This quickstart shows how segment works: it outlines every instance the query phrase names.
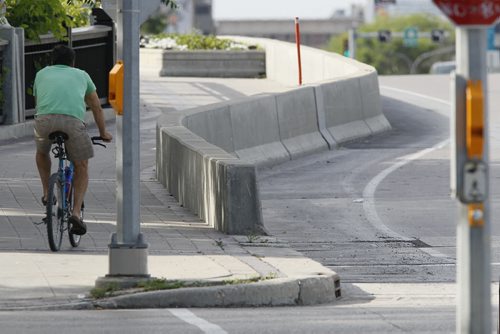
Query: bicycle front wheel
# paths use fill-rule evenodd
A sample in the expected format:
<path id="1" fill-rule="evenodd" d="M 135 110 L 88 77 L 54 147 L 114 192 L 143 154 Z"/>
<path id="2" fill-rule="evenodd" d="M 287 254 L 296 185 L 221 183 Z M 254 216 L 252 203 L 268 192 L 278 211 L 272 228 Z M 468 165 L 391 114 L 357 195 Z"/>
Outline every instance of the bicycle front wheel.
<path id="1" fill-rule="evenodd" d="M 47 217 L 46 221 L 48 238 L 50 249 L 55 252 L 59 250 L 61 245 L 64 227 L 64 220 L 65 216 L 63 211 L 64 195 L 64 184 L 61 184 L 57 173 L 51 175 L 49 182 L 47 205 Z"/>

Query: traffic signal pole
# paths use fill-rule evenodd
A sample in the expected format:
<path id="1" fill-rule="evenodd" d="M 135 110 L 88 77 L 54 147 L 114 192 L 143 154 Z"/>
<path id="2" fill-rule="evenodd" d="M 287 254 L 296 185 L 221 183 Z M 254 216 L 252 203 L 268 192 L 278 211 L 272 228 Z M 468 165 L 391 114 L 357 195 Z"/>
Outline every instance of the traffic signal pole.
<path id="1" fill-rule="evenodd" d="M 348 32 L 348 43 L 349 57 L 353 59 L 356 59 L 356 30 L 354 29 L 350 29 Z"/>
<path id="2" fill-rule="evenodd" d="M 452 189 L 459 200 L 458 209 L 457 240 L 457 284 L 458 288 L 456 333 L 491 333 L 491 294 L 490 241 L 490 203 L 488 194 L 489 178 L 488 129 L 487 80 L 486 53 L 486 27 L 456 27 L 456 29 L 456 59 L 457 65 L 453 89 L 454 93 L 451 130 L 452 140 L 451 172 Z"/>
<path id="3" fill-rule="evenodd" d="M 110 11 L 116 19 L 117 43 L 117 63 L 119 70 L 110 73 L 114 79 L 109 81 L 117 86 L 110 90 L 116 95 L 110 98 L 110 103 L 117 109 L 116 128 L 116 150 L 117 222 L 116 233 L 112 234 L 111 241 L 109 245 L 109 272 L 106 276 L 97 279 L 96 286 L 103 286 L 111 282 L 120 283 L 126 286 L 133 282 L 150 277 L 148 270 L 148 245 L 145 241 L 140 230 L 140 123 L 139 76 L 139 48 L 140 24 L 146 20 L 160 5 L 160 0 L 149 1 L 131 0 L 103 0 L 103 7 Z"/>
<path id="4" fill-rule="evenodd" d="M 117 188 L 117 232 L 113 234 L 109 247 L 110 265 L 110 276 L 148 276 L 147 261 L 147 246 L 140 232 L 140 125 L 139 81 L 139 41 L 140 11 L 139 0 L 119 0 L 118 4 L 117 27 L 117 60 L 123 60 L 124 67 L 123 88 L 123 115 L 117 117 L 116 122 L 117 130 L 116 134 Z"/>

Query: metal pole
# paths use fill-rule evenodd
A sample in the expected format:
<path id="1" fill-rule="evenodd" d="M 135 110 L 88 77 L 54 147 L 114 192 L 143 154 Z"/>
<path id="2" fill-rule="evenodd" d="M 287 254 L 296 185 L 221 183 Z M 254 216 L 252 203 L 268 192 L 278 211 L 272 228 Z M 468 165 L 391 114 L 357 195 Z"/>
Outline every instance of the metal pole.
<path id="1" fill-rule="evenodd" d="M 356 30 L 354 29 L 350 29 L 348 33 L 348 37 L 349 53 L 349 57 L 353 59 L 357 58 L 356 57 Z"/>
<path id="2" fill-rule="evenodd" d="M 299 85 L 302 85 L 302 72 L 301 53 L 301 45 L 300 32 L 299 19 L 297 16 L 295 19 L 295 26 L 296 44 L 297 48 L 298 64 L 298 81 Z"/>
<path id="3" fill-rule="evenodd" d="M 470 214 L 470 204 L 459 202 L 459 218 L 457 228 L 457 273 L 458 295 L 457 318 L 457 333 L 491 333 L 491 302 L 490 285 L 491 281 L 490 254 L 490 220 L 489 199 L 487 195 L 482 203 L 483 207 L 483 224 L 472 224 Z M 456 32 L 456 40 L 457 76 L 463 77 L 462 81 L 473 80 L 482 82 L 484 114 L 484 141 L 482 162 L 488 167 L 489 159 L 488 130 L 487 126 L 488 122 L 486 55 L 486 28 L 471 28 L 457 27 Z M 464 126 L 457 126 L 454 130 L 456 137 L 455 147 L 457 156 L 451 158 L 456 160 L 458 164 L 456 172 L 459 177 L 464 174 L 464 167 L 459 164 L 466 160 L 464 149 Z M 465 103 L 465 92 L 462 88 L 456 90 L 457 118 L 460 117 L 458 108 Z M 489 182 L 488 171 L 486 173 L 486 195 Z M 465 124 L 464 120 L 456 119 L 461 125 Z"/>
<path id="4" fill-rule="evenodd" d="M 123 60 L 124 65 L 123 100 L 123 116 L 117 116 L 116 124 L 117 128 L 116 139 L 117 152 L 116 156 L 117 184 L 117 233 L 113 234 L 110 246 L 110 276 L 148 276 L 147 263 L 147 246 L 140 232 L 140 126 L 139 80 L 139 46 L 140 4 L 139 0 L 120 0 L 118 4 L 117 27 L 117 58 Z"/>

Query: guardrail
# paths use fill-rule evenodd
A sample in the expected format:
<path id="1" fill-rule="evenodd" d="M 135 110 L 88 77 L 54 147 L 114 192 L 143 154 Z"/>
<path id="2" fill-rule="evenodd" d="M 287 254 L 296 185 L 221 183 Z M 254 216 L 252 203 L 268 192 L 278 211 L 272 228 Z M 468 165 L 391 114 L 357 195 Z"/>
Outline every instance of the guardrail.
<path id="1" fill-rule="evenodd" d="M 389 130 L 390 126 L 381 109 L 377 74 L 374 68 L 342 56 L 310 48 L 302 47 L 303 58 L 304 82 L 310 84 L 279 94 L 254 96 L 242 100 L 206 106 L 162 116 L 157 123 L 157 175 L 159 180 L 177 199 L 180 203 L 197 214 L 211 226 L 226 233 L 233 234 L 259 233 L 264 231 L 256 174 L 258 166 L 270 166 L 316 152 L 334 148 L 344 142 Z M 267 77 L 293 87 L 297 79 L 292 69 L 296 67 L 294 44 L 269 40 L 244 38 L 244 40 L 264 46 L 266 51 Z"/>
<path id="2" fill-rule="evenodd" d="M 41 42 L 25 41 L 23 28 L 3 27 L 0 30 L 0 38 L 7 42 L 2 46 L 4 77 L 2 91 L 5 98 L 0 116 L 0 124 L 12 124 L 23 123 L 28 118 L 33 117 L 35 104 L 32 92 L 35 75 L 42 68 L 50 64 L 50 52 L 54 46 L 61 43 L 50 34 L 40 36 Z M 76 52 L 76 66 L 88 72 L 96 85 L 102 104 L 107 103 L 108 87 L 108 73 L 114 63 L 115 43 L 113 23 L 107 16 L 100 14 L 100 10 L 94 10 L 95 19 L 98 24 L 93 26 L 73 29 L 71 35 L 72 45 Z"/>

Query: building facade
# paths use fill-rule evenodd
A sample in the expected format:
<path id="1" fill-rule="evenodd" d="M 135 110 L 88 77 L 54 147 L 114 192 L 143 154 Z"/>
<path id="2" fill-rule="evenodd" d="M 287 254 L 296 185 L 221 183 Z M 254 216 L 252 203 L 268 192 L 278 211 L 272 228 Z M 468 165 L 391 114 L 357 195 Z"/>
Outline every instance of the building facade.
<path id="1" fill-rule="evenodd" d="M 294 18 L 288 20 L 224 20 L 216 21 L 215 25 L 217 35 L 237 35 L 268 38 L 291 42 L 295 42 L 295 31 Z M 314 47 L 322 47 L 329 41 L 331 37 L 345 32 L 360 25 L 363 21 L 362 17 L 335 16 L 329 19 L 309 19 L 299 20 L 300 24 L 301 40 L 302 44 Z"/>

